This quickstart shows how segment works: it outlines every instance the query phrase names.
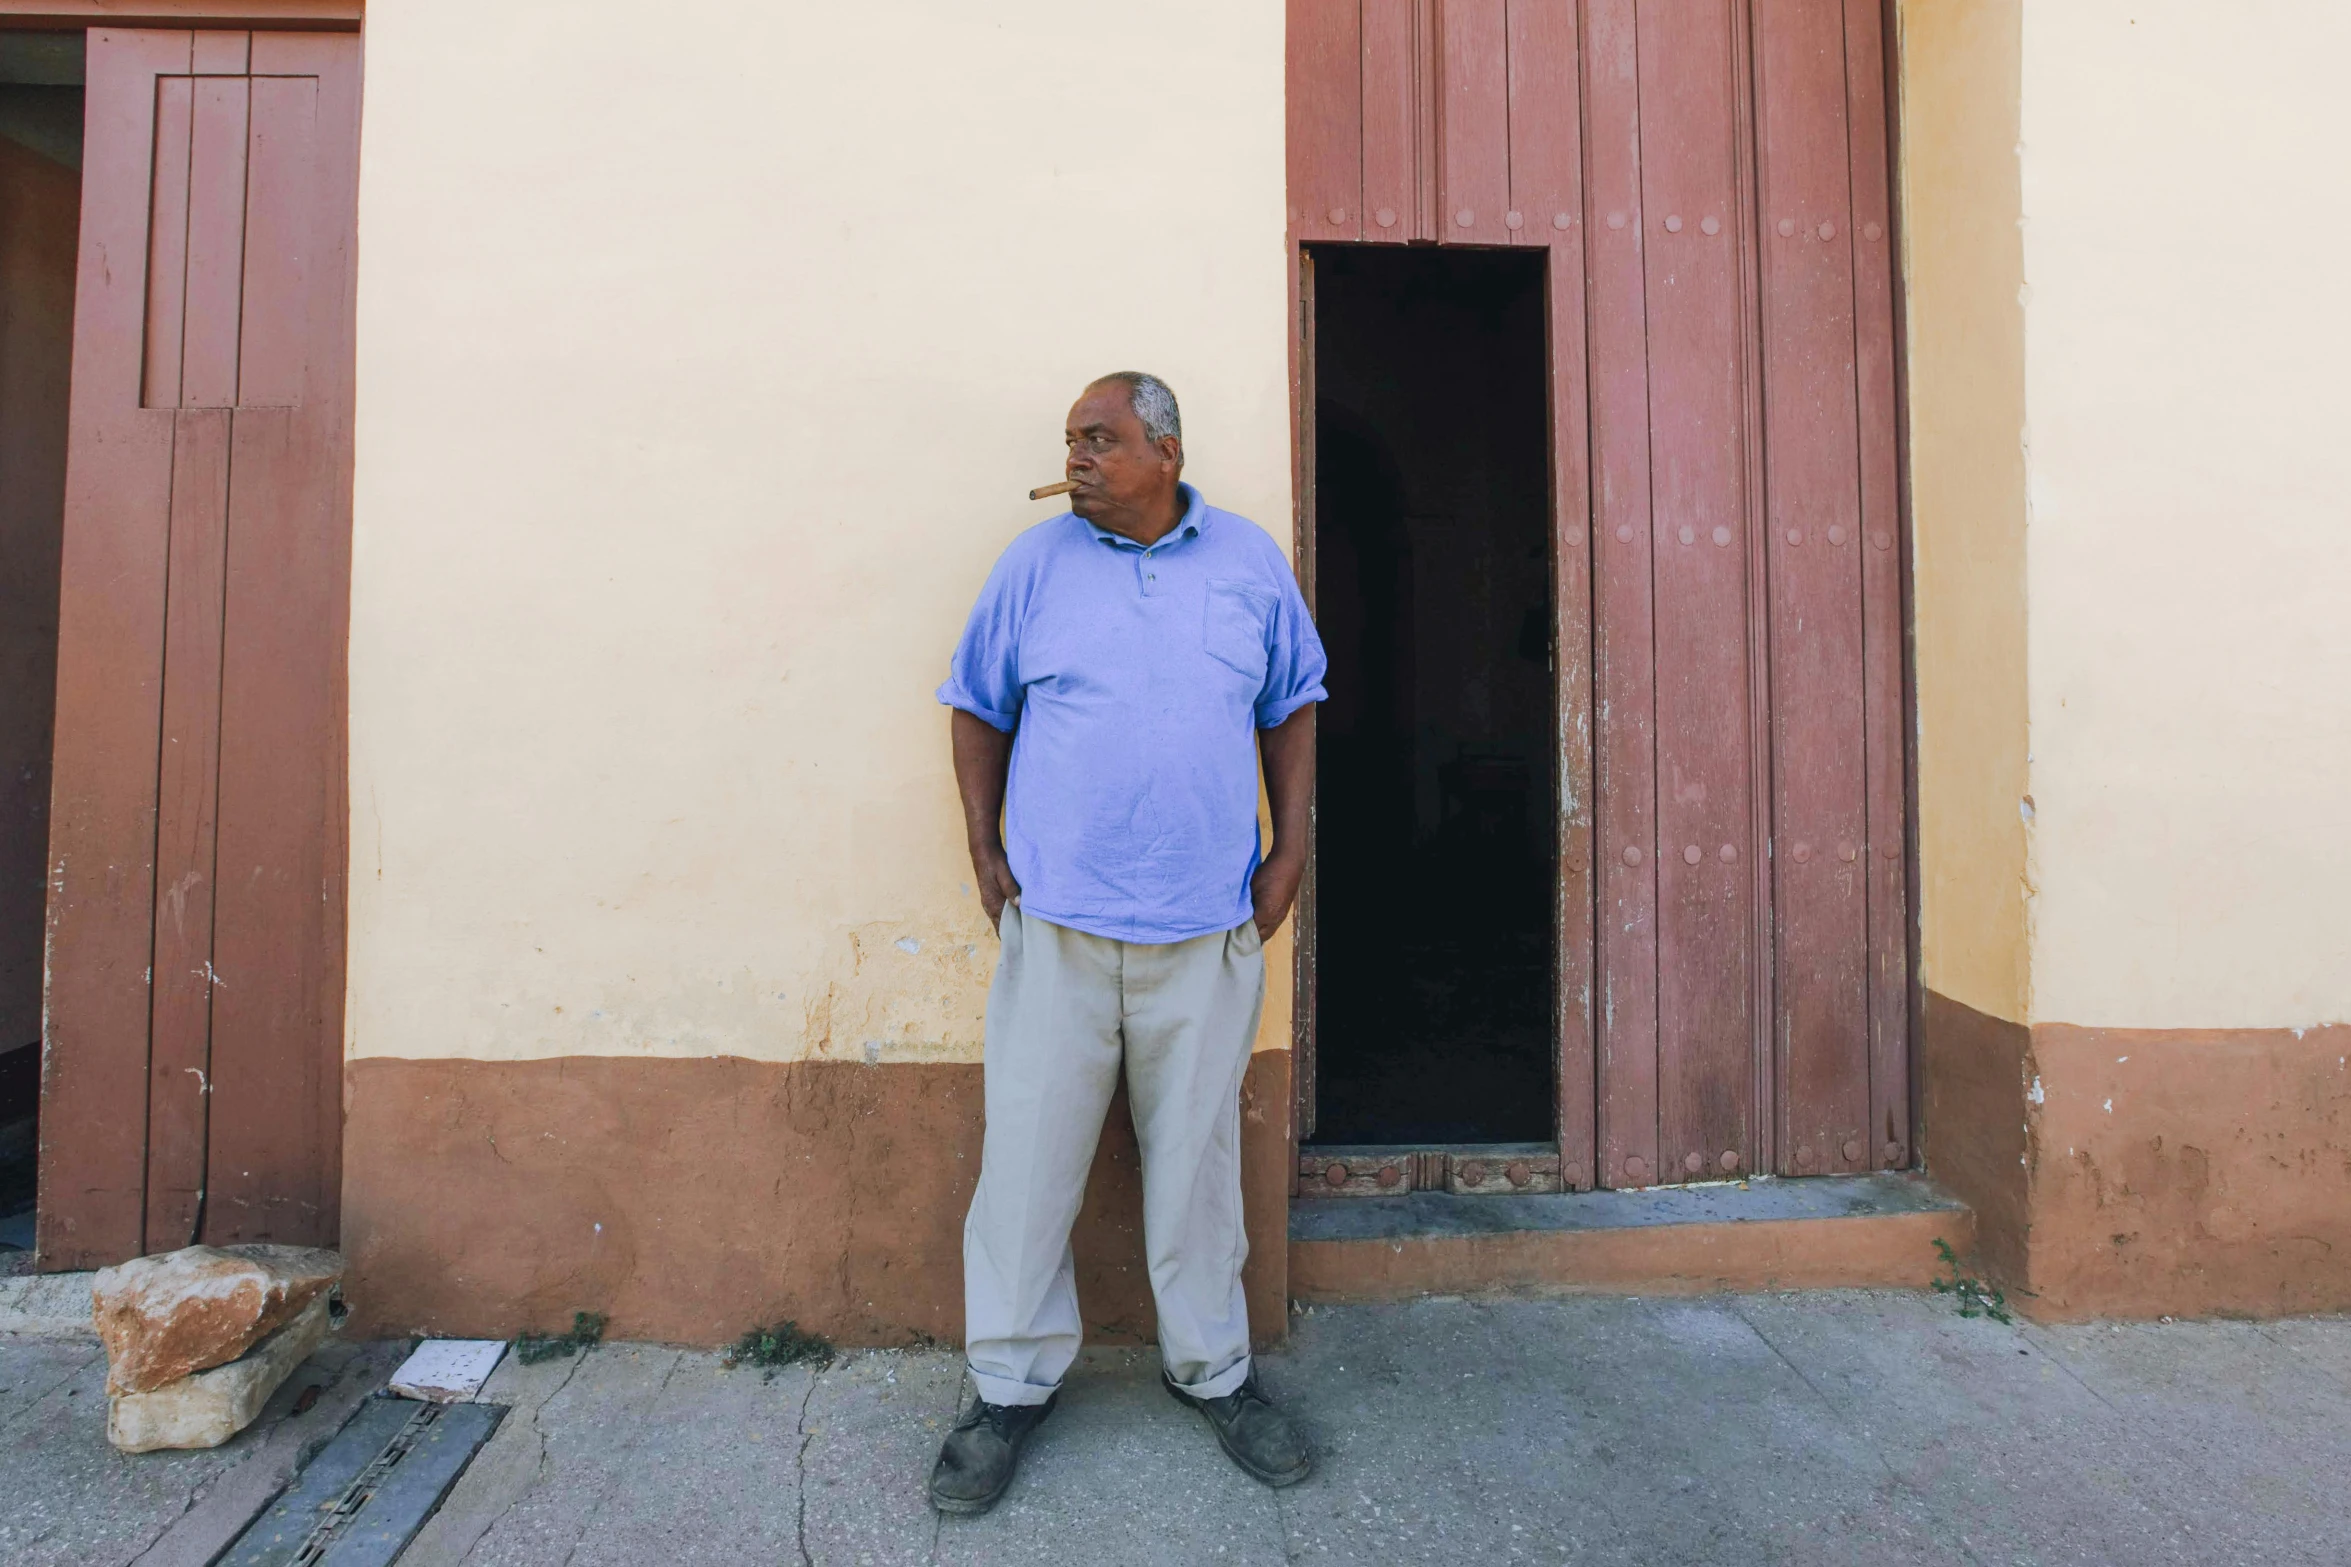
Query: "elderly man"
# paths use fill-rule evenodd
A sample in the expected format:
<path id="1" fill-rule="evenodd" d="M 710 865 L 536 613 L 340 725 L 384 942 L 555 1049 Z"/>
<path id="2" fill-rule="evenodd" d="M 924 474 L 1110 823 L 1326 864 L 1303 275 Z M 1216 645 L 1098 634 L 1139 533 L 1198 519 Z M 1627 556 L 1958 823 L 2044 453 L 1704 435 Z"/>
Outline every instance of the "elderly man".
<path id="1" fill-rule="evenodd" d="M 1296 1483 L 1312 1468 L 1306 1443 L 1255 1382 L 1240 1273 L 1244 1255 L 1238 1097 L 1265 992 L 1262 945 L 1290 911 L 1303 875 L 1313 759 L 1312 704 L 1323 698 L 1324 654 L 1286 559 L 1266 532 L 1179 482 L 1184 458 L 1176 398 L 1158 377 L 1125 371 L 1095 381 L 1070 410 L 1065 436 L 1073 510 L 1025 531 L 1000 557 L 971 615 L 938 698 L 952 708 L 953 756 L 980 899 L 1002 942 L 985 1020 L 985 1151 L 964 1239 L 967 1357 L 978 1395 L 945 1441 L 929 1489 L 941 1512 L 985 1512 L 1009 1486 L 1022 1442 L 1050 1412 L 1082 1337 L 1069 1237 L 1110 1098 L 1123 1065 L 1142 1157 L 1146 1248 L 1168 1392 L 1203 1414 L 1234 1463 L 1271 1487 Z M 1274 822 L 1271 850 L 1261 854 L 1257 817 L 1259 754 Z"/>

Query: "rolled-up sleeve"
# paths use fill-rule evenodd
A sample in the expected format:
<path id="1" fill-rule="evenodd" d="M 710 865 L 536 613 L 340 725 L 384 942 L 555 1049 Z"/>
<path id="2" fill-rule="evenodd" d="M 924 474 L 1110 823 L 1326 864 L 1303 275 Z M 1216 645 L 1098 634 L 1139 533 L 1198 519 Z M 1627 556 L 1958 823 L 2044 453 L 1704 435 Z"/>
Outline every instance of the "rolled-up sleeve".
<path id="1" fill-rule="evenodd" d="M 1262 729 L 1278 726 L 1306 704 L 1327 700 L 1324 682 L 1327 666 L 1325 650 L 1295 580 L 1285 565 L 1277 574 L 1277 604 L 1269 626 L 1268 673 L 1255 706 L 1255 724 Z"/>
<path id="2" fill-rule="evenodd" d="M 979 596 L 951 658 L 949 677 L 936 691 L 938 702 L 972 714 L 1000 731 L 1012 732 L 1018 720 L 1023 695 L 1019 679 L 1019 632 L 1024 594 L 1019 592 L 1008 561 L 1000 559 Z"/>

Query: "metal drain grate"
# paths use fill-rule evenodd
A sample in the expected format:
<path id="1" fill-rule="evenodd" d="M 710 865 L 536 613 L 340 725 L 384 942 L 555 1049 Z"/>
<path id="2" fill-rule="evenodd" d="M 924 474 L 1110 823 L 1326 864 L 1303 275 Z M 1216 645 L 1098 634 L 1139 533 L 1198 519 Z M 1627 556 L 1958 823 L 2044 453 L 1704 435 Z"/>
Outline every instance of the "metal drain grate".
<path id="1" fill-rule="evenodd" d="M 253 1523 L 220 1562 L 219 1567 L 389 1567 L 437 1507 L 505 1413 L 501 1407 L 481 1404 L 433 1405 L 380 1395 L 367 1401 L 337 1436 L 322 1449 L 283 1496 Z"/>

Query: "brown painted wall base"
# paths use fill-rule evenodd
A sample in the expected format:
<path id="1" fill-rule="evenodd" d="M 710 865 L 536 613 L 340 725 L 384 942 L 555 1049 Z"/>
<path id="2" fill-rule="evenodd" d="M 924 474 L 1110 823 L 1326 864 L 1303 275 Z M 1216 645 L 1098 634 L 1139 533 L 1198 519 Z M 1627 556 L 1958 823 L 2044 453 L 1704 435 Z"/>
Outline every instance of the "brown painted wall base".
<path id="1" fill-rule="evenodd" d="M 574 1309 L 605 1312 L 614 1335 L 710 1345 L 784 1317 L 849 1344 L 960 1337 L 960 1227 L 980 1151 L 979 1067 L 580 1058 L 508 1063 L 364 1059 L 349 1067 L 344 1232 L 358 1332 L 491 1335 L 565 1326 Z M 1930 1173 L 1973 1209 L 1979 1264 L 2035 1316 L 2273 1315 L 2351 1309 L 2351 1030 L 2112 1031 L 2001 1022 L 1929 993 L 1922 1032 L 1923 1146 Z M 1286 1055 L 1254 1058 L 1244 1086 L 1244 1159 L 1252 1253 L 1247 1275 L 1253 1324 L 1265 1339 L 1281 1335 L 1287 1295 L 1313 1301 L 1498 1290 L 1699 1290 L 1924 1283 L 1936 1234 L 1963 1243 L 1944 1214 L 1289 1244 L 1287 1240 Z M 1112 1111 L 1075 1239 L 1089 1330 L 1106 1342 L 1145 1342 L 1154 1328 L 1139 1236 L 1139 1177 L 1124 1105 Z"/>
<path id="2" fill-rule="evenodd" d="M 2296 1030 L 2176 1031 L 2109 1030 L 2045 1023 L 2034 1027 L 2029 1070 L 2041 1089 L 2031 1111 L 2032 1202 L 2028 1310 L 2047 1318 L 2297 1314 L 2351 1310 L 2351 1030 L 2351 1025 Z"/>
<path id="3" fill-rule="evenodd" d="M 511 1063 L 365 1058 L 348 1066 L 343 1241 L 353 1269 L 347 1289 L 359 1337 L 415 1332 L 494 1337 L 567 1326 L 575 1309 L 604 1313 L 615 1337 L 713 1346 L 783 1318 L 847 1344 L 902 1344 L 918 1336 L 961 1342 L 960 1234 L 981 1151 L 981 1068 L 975 1065 L 770 1064 L 745 1060 L 574 1057 Z M 1137 1152 L 1123 1097 L 1111 1110 L 1074 1240 L 1088 1330 L 1104 1342 L 1148 1342 L 1155 1325 L 1143 1261 Z M 1287 1054 L 1255 1055 L 1243 1086 L 1244 1182 L 1251 1252 L 1245 1275 L 1253 1328 L 1266 1341 L 1286 1330 Z"/>
<path id="4" fill-rule="evenodd" d="M 1691 1294 L 1744 1290 L 1925 1286 L 1934 1275 L 1938 1237 L 1963 1254 L 1972 1243 L 1972 1219 L 1963 1209 L 1860 1217 L 1676 1224 L 1633 1228 L 1402 1237 L 1397 1239 L 1291 1242 L 1289 1268 L 1292 1297 L 1310 1303 L 1413 1298 L 1421 1295 L 1501 1292 Z"/>
<path id="5" fill-rule="evenodd" d="M 2006 1284 L 2025 1279 L 2028 1200 L 2025 1110 L 2030 1031 L 1927 991 L 1924 996 L 1919 1043 L 1920 1093 L 1920 1147 L 1927 1172 L 1975 1212 L 1981 1267 Z"/>
<path id="6" fill-rule="evenodd" d="M 2048 1023 L 2027 1027 L 1988 1017 L 1928 992 L 1921 1041 L 1927 1170 L 1976 1210 L 1981 1263 L 2031 1315 L 2050 1320 L 2159 1316 L 2270 1316 L 2351 1310 L 2351 1026 L 2264 1030 L 2112 1030 Z"/>

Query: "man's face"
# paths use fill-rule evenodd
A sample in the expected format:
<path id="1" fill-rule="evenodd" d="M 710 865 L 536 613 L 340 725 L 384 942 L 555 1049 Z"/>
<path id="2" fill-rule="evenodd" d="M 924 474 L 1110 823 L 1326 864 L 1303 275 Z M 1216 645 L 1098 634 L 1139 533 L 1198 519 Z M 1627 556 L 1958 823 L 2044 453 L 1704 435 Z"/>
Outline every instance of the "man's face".
<path id="1" fill-rule="evenodd" d="M 1151 443 L 1132 408 L 1130 394 L 1124 383 L 1110 382 L 1090 386 L 1070 410 L 1065 430 L 1066 476 L 1079 484 L 1071 496 L 1071 509 L 1082 518 L 1120 532 L 1117 525 L 1154 518 L 1171 503 L 1181 465 L 1179 443 L 1173 435 Z"/>

